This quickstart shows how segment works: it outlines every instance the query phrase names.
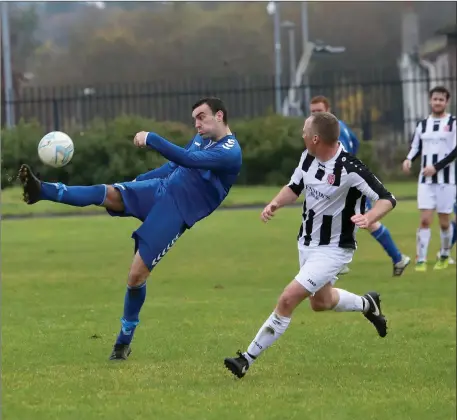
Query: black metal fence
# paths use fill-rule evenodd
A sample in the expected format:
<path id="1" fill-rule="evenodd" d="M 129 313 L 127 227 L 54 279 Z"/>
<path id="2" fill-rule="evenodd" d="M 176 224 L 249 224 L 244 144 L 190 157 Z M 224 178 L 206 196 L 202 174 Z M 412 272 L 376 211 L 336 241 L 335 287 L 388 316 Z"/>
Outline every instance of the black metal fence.
<path id="1" fill-rule="evenodd" d="M 274 111 L 275 101 L 275 89 L 273 77 L 246 77 L 244 78 L 211 78 L 199 81 L 191 81 L 136 83 L 126 83 L 80 86 L 48 87 L 25 87 L 18 94 L 14 104 L 16 122 L 20 119 L 37 120 L 49 131 L 53 130 L 72 131 L 76 129 L 83 130 L 95 118 L 107 121 L 123 114 L 132 114 L 152 119 L 180 121 L 186 123 L 191 123 L 191 106 L 200 97 L 208 95 L 221 97 L 227 105 L 230 119 L 259 117 Z M 333 113 L 356 129 L 360 129 L 365 140 L 386 135 L 395 137 L 395 143 L 404 143 L 408 137 L 408 127 L 419 116 L 412 113 L 405 113 L 405 108 L 427 111 L 427 91 L 436 84 L 444 84 L 451 92 L 455 92 L 456 82 L 455 78 L 442 80 L 418 79 L 403 81 L 393 78 L 382 80 L 364 79 L 325 77 L 321 75 L 320 79 L 312 78 L 308 86 L 300 86 L 300 92 L 308 87 L 310 95 L 325 95 L 330 99 Z M 285 99 L 290 87 L 283 83 L 280 96 Z M 414 94 L 405 94 L 406 85 Z M 455 113 L 455 102 L 451 108 Z M 305 111 L 305 103 L 301 107 Z"/>

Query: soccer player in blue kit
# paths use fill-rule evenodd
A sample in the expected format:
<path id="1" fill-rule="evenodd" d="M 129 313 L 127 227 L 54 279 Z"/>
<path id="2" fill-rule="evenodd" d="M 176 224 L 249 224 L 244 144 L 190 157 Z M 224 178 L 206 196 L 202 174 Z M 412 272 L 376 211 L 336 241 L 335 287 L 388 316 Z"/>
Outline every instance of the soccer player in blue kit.
<path id="1" fill-rule="evenodd" d="M 128 282 L 120 331 L 110 356 L 110 360 L 126 360 L 131 352 L 130 344 L 139 321 L 139 314 L 146 297 L 146 281 L 150 273 L 183 233 L 200 220 L 210 215 L 223 201 L 236 181 L 242 165 L 242 152 L 237 140 L 230 130 L 228 124 L 226 107 L 219 98 L 203 98 L 192 107 L 192 114 L 198 134 L 183 148 L 173 144 L 153 132 L 138 132 L 134 139 L 135 146 L 153 149 L 169 160 L 162 166 L 139 176 L 133 181 L 111 185 L 69 186 L 59 183 L 42 182 L 35 176 L 28 165 L 22 165 L 19 172 L 19 178 L 23 186 L 24 200 L 28 205 L 45 200 L 81 207 L 91 205 L 104 206 L 111 216 L 132 217 L 142 220 L 142 225 L 132 234 L 135 244 L 135 253 L 128 277 Z"/>
<path id="2" fill-rule="evenodd" d="M 410 257 L 403 254 L 400 251 L 393 240 L 389 231 L 384 225 L 379 222 L 377 222 L 368 228 L 368 229 L 372 235 L 384 249 L 391 259 L 393 264 L 393 276 L 401 276 L 406 268 L 410 263 Z M 359 147 L 359 142 L 355 134 L 348 128 L 344 122 L 340 121 L 340 136 L 339 140 L 342 144 L 345 150 L 353 155 L 357 154 Z M 324 96 L 317 96 L 311 99 L 310 109 L 311 113 L 318 112 L 331 112 L 329 100 Z M 373 207 L 369 199 L 367 197 L 366 204 L 366 209 L 367 211 Z M 339 274 L 345 274 L 349 272 L 349 269 L 346 265 Z"/>

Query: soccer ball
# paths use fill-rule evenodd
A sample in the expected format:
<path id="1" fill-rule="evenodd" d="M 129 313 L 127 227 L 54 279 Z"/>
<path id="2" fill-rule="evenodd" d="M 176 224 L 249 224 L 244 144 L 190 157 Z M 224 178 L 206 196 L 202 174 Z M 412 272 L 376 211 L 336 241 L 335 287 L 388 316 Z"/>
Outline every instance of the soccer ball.
<path id="1" fill-rule="evenodd" d="M 38 147 L 38 154 L 41 161 L 45 164 L 56 168 L 63 167 L 71 161 L 74 151 L 74 145 L 72 139 L 65 133 L 58 131 L 54 131 L 45 135 L 40 141 Z"/>

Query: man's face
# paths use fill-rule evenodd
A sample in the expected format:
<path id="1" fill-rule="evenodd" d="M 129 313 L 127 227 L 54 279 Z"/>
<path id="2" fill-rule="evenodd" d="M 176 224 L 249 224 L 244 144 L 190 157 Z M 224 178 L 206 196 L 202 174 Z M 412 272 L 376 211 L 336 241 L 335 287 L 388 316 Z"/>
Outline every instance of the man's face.
<path id="1" fill-rule="evenodd" d="M 221 124 L 223 124 L 223 113 L 219 110 L 214 116 L 211 109 L 207 104 L 203 104 L 198 107 L 192 112 L 192 117 L 195 122 L 195 127 L 199 135 L 203 138 L 210 138 L 214 137 L 219 130 Z"/>
<path id="2" fill-rule="evenodd" d="M 311 114 L 318 112 L 329 112 L 329 108 L 328 110 L 323 102 L 319 102 L 317 103 L 310 104 L 310 110 Z"/>
<path id="3" fill-rule="evenodd" d="M 312 116 L 308 118 L 305 121 L 303 129 L 303 137 L 306 149 L 307 149 L 309 154 L 310 154 L 315 157 L 315 152 L 317 144 L 318 139 L 313 134 L 312 125 L 312 121 L 313 117 Z"/>
<path id="4" fill-rule="evenodd" d="M 443 93 L 435 92 L 431 95 L 433 96 L 430 98 L 430 105 L 433 113 L 436 114 L 442 114 L 445 112 L 448 101 L 445 94 Z"/>

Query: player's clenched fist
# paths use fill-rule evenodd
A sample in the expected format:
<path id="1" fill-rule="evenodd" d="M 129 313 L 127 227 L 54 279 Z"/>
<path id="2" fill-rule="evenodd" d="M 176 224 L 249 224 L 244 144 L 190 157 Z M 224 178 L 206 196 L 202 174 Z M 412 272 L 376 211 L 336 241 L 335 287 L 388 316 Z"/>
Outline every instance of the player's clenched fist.
<path id="1" fill-rule="evenodd" d="M 403 171 L 407 174 L 410 172 L 411 168 L 411 160 L 407 159 L 406 158 L 403 162 L 402 167 Z"/>
<path id="2" fill-rule="evenodd" d="M 360 228 L 364 229 L 368 228 L 371 224 L 372 223 L 366 215 L 362 214 L 357 214 L 351 217 L 351 221 L 357 226 Z"/>
<path id="3" fill-rule="evenodd" d="M 278 208 L 279 207 L 277 203 L 275 202 L 271 202 L 265 207 L 261 214 L 261 218 L 264 222 L 268 222 L 274 215 L 274 213 Z"/>
<path id="4" fill-rule="evenodd" d="M 428 177 L 433 176 L 438 172 L 434 166 L 435 165 L 429 165 L 425 167 L 422 172 L 424 176 Z"/>
<path id="5" fill-rule="evenodd" d="M 148 132 L 142 131 L 136 134 L 134 138 L 134 142 L 135 146 L 140 147 L 146 147 L 146 141 Z"/>

